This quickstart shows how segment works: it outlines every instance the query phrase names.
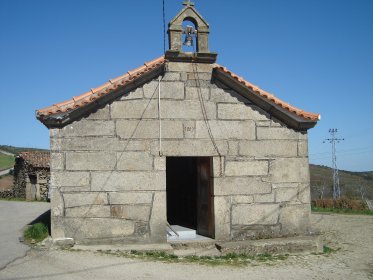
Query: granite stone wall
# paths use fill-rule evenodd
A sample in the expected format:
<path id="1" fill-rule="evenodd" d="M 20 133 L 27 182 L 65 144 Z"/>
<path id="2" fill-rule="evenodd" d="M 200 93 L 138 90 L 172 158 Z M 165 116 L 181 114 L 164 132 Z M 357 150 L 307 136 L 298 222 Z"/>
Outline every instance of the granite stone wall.
<path id="1" fill-rule="evenodd" d="M 52 230 L 53 238 L 72 237 L 79 243 L 119 242 L 166 242 L 166 156 L 213 156 L 215 235 L 217 240 L 232 240 L 300 234 L 308 230 L 310 210 L 307 133 L 294 131 L 219 82 L 212 79 L 212 65 L 169 62 L 160 83 L 161 95 L 160 112 L 158 105 L 158 79 L 151 81 L 91 114 L 60 129 L 50 129 L 51 145 Z M 159 140 L 160 124 L 161 117 L 161 145 Z"/>

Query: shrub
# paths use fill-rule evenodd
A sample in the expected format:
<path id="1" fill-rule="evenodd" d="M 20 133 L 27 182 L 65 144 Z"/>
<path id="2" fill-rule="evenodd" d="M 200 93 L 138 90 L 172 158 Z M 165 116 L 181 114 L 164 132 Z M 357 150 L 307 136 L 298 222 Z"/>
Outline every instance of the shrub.
<path id="1" fill-rule="evenodd" d="M 345 198 L 335 199 L 337 200 L 329 199 L 317 199 L 312 201 L 312 205 L 313 207 L 322 208 L 329 208 L 346 209 L 355 210 L 359 211 L 368 209 L 364 201 L 360 200 L 355 200 L 347 198 L 343 197 Z"/>
<path id="2" fill-rule="evenodd" d="M 45 224 L 41 223 L 36 223 L 27 228 L 24 232 L 24 236 L 25 240 L 29 243 L 36 243 L 41 241 L 48 237 L 48 228 Z"/>

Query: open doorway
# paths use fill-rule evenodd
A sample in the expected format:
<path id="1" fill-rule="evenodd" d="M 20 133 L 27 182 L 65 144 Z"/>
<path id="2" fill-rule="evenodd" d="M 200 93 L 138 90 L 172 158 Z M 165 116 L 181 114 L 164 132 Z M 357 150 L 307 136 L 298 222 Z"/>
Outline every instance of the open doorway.
<path id="1" fill-rule="evenodd" d="M 214 238 L 214 225 L 213 202 L 212 165 L 212 158 L 208 157 L 167 157 L 166 162 L 167 215 L 168 222 L 172 225 L 177 225 L 196 230 L 197 234 L 212 238 Z"/>

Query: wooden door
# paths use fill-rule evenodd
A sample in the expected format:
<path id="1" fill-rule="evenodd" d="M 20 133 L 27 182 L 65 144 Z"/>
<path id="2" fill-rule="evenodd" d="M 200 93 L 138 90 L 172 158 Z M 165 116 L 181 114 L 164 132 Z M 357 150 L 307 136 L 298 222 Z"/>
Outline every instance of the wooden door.
<path id="1" fill-rule="evenodd" d="M 213 202 L 212 167 L 212 162 L 211 158 L 207 157 L 198 157 L 197 160 L 197 233 L 201 235 L 209 237 L 214 238 L 214 225 Z"/>

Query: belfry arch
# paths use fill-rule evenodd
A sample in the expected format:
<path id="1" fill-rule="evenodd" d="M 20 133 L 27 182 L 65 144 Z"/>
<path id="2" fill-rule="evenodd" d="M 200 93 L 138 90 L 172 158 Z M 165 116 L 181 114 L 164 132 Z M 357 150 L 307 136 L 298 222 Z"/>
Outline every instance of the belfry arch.
<path id="1" fill-rule="evenodd" d="M 166 58 L 170 60 L 179 61 L 185 61 L 192 60 L 200 62 L 212 63 L 216 61 L 217 53 L 211 53 L 209 49 L 209 32 L 210 34 L 209 24 L 205 20 L 198 12 L 195 8 L 193 2 L 184 2 L 185 7 L 168 23 L 169 50 L 166 53 Z M 184 52 L 183 51 L 183 33 L 185 33 L 185 28 L 183 28 L 183 24 L 185 21 L 189 21 L 193 23 L 196 30 L 195 35 L 195 50 L 196 50 L 192 56 Z"/>

